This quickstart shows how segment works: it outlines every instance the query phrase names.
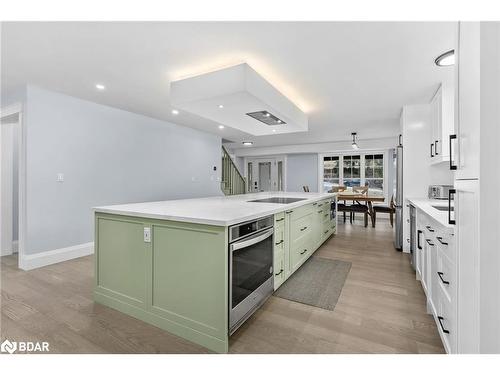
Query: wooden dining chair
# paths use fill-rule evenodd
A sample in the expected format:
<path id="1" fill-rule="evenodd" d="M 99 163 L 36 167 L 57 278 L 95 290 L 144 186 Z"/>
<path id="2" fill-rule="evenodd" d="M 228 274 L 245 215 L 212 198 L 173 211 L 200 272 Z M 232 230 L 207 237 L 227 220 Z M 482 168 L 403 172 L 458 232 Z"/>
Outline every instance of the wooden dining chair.
<path id="1" fill-rule="evenodd" d="M 355 186 L 354 188 L 353 186 L 353 190 L 356 194 L 357 193 L 364 195 L 367 195 L 368 193 L 368 186 Z"/>
<path id="2" fill-rule="evenodd" d="M 333 186 L 330 192 L 342 192 L 348 189 L 344 186 Z"/>
<path id="3" fill-rule="evenodd" d="M 355 203 L 351 205 L 351 214 L 352 219 L 355 219 L 355 214 L 358 213 L 363 213 L 364 215 L 364 219 L 365 227 L 369 226 L 368 225 L 368 213 L 369 211 L 367 203 L 363 203 L 355 202 Z M 362 195 L 368 195 L 368 186 L 366 185 L 364 186 L 355 186 L 352 188 L 355 193 Z"/>
<path id="4" fill-rule="evenodd" d="M 377 212 L 382 213 L 389 213 L 390 217 L 390 221 L 391 227 L 393 227 L 395 210 L 394 196 L 392 196 L 390 202 L 389 206 L 374 206 L 373 209 L 373 216 L 374 214 L 373 221 L 373 227 L 375 227 L 376 217 Z"/>
<path id="5" fill-rule="evenodd" d="M 303 187 L 304 192 L 309 192 L 309 186 L 306 185 L 304 186 Z"/>

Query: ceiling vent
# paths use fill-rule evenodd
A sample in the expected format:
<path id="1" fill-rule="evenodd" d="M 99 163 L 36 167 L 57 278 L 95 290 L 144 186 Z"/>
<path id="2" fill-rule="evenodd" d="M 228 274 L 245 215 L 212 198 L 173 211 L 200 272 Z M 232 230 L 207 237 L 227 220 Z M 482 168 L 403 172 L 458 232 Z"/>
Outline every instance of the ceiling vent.
<path id="1" fill-rule="evenodd" d="M 255 112 L 247 113 L 245 114 L 253 118 L 270 126 L 281 125 L 282 125 L 287 123 L 273 115 L 267 111 L 259 111 Z"/>

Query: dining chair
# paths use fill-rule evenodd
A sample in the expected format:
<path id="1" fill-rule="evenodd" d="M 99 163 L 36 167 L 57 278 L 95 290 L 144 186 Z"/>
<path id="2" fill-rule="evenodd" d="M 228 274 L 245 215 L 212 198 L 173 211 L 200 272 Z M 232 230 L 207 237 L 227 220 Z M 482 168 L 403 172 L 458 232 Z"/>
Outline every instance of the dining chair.
<path id="1" fill-rule="evenodd" d="M 376 217 L 377 212 L 382 213 L 389 213 L 390 217 L 390 221 L 391 227 L 393 227 L 395 210 L 394 198 L 394 194 L 391 198 L 389 206 L 374 206 L 373 209 L 373 216 L 374 214 L 373 221 L 373 227 L 375 227 Z"/>
<path id="2" fill-rule="evenodd" d="M 309 192 L 309 186 L 306 185 L 304 186 L 303 187 L 304 192 Z"/>
<path id="3" fill-rule="evenodd" d="M 351 213 L 352 219 L 355 219 L 355 214 L 358 213 L 363 213 L 364 215 L 364 219 L 365 227 L 367 227 L 368 223 L 368 211 L 369 213 L 368 205 L 365 201 L 365 203 L 356 202 L 351 205 Z M 368 191 L 369 187 L 366 185 L 364 186 L 353 186 L 352 188 L 354 193 L 356 193 L 362 195 L 368 195 Z"/>

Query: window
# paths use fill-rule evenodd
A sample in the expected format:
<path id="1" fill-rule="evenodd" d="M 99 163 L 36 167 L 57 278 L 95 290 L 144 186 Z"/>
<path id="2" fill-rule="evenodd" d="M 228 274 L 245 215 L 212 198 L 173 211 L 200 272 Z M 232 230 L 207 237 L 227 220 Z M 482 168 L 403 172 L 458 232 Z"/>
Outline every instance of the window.
<path id="1" fill-rule="evenodd" d="M 324 158 L 324 170 L 323 187 L 323 191 L 327 192 L 331 190 L 335 186 L 340 186 L 340 167 L 339 156 L 329 156 Z"/>
<path id="2" fill-rule="evenodd" d="M 343 185 L 347 187 L 357 186 L 361 185 L 361 155 L 347 155 L 343 157 Z"/>
<path id="3" fill-rule="evenodd" d="M 384 196 L 384 171 L 384 153 L 376 154 L 341 155 L 323 156 L 323 191 L 330 191 L 333 187 L 338 186 L 354 187 L 357 186 L 369 186 L 369 194 Z"/>
<path id="4" fill-rule="evenodd" d="M 384 165 L 383 154 L 376 154 L 374 155 L 364 155 L 365 163 L 365 167 L 364 165 L 365 173 L 365 183 L 369 188 L 369 194 L 384 196 Z"/>

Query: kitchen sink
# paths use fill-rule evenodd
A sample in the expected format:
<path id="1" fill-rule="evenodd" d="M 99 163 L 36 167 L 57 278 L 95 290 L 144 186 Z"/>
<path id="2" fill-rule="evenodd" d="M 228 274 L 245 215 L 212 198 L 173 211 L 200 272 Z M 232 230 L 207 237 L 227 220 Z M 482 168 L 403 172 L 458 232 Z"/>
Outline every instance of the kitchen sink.
<path id="1" fill-rule="evenodd" d="M 448 206 L 435 206 L 433 205 L 432 207 L 440 211 L 448 211 Z M 452 211 L 454 211 L 454 208 L 452 207 L 449 209 Z"/>
<path id="2" fill-rule="evenodd" d="M 299 201 L 306 200 L 306 198 L 297 198 L 277 197 L 270 197 L 270 198 L 251 200 L 246 202 L 265 203 L 269 203 L 286 204 L 293 203 Z"/>

